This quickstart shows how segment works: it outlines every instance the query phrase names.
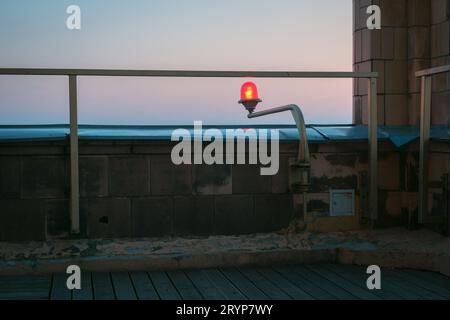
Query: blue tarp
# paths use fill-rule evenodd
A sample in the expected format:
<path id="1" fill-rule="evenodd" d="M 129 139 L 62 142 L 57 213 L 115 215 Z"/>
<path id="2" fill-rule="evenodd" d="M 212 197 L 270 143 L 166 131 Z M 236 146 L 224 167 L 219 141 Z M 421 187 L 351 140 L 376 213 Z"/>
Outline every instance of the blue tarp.
<path id="1" fill-rule="evenodd" d="M 185 129 L 194 137 L 194 130 L 192 126 L 103 126 L 79 125 L 79 138 L 93 140 L 170 140 L 172 133 L 175 129 L 181 128 Z M 69 134 L 69 129 L 68 125 L 37 125 L 35 126 L 0 126 L 0 141 L 29 141 L 52 140 L 66 140 Z M 323 143 L 335 141 L 341 142 L 364 141 L 368 141 L 368 130 L 367 126 L 348 125 L 344 126 L 310 125 L 307 129 L 308 140 L 312 143 Z M 390 126 L 388 127 L 379 127 L 378 132 L 378 138 L 382 141 L 390 141 L 397 147 L 401 147 L 419 139 L 419 128 L 407 126 Z M 279 129 L 279 136 L 281 141 L 294 141 L 298 140 L 298 133 L 296 127 L 283 125 L 277 126 L 203 126 L 203 131 L 212 128 L 219 129 L 225 137 L 226 129 L 236 129 L 240 128 L 244 130 L 253 129 L 275 129 Z M 431 128 L 431 139 L 438 141 L 450 141 L 450 126 L 436 126 Z"/>

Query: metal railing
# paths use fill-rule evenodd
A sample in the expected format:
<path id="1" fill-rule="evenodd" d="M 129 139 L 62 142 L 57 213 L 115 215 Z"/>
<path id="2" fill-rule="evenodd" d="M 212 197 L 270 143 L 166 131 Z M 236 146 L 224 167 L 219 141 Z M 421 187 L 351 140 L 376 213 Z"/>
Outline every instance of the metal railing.
<path id="1" fill-rule="evenodd" d="M 419 187 L 418 220 L 419 224 L 423 224 L 428 216 L 428 157 L 430 138 L 431 116 L 432 81 L 432 76 L 443 73 L 450 72 L 450 65 L 443 66 L 427 69 L 416 72 L 416 77 L 421 77 L 421 95 L 420 118 L 420 144 L 419 175 Z"/>
<path id="2" fill-rule="evenodd" d="M 183 77 L 198 78 L 244 78 L 248 77 L 257 78 L 368 78 L 369 120 L 369 156 L 370 162 L 369 213 L 372 224 L 378 217 L 378 185 L 377 181 L 378 161 L 378 143 L 377 130 L 378 126 L 377 111 L 377 83 L 378 73 L 374 72 L 300 72 L 278 71 L 197 71 L 175 70 L 117 70 L 95 69 L 35 69 L 13 68 L 0 68 L 0 75 L 48 76 L 68 76 L 69 82 L 70 126 L 70 206 L 71 230 L 72 234 L 78 234 L 80 230 L 79 199 L 78 138 L 77 93 L 77 77 L 82 76 L 111 77 L 174 77 L 179 78 Z"/>

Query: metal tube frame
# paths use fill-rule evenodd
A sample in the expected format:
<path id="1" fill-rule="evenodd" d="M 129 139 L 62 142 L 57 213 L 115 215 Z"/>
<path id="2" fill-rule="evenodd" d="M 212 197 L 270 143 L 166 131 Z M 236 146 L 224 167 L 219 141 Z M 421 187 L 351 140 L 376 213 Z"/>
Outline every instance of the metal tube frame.
<path id="1" fill-rule="evenodd" d="M 69 76 L 70 125 L 71 195 L 70 194 L 71 230 L 73 234 L 79 233 L 80 227 L 79 207 L 78 138 L 77 129 L 78 125 L 77 112 L 77 77 L 84 76 L 109 77 L 179 77 L 202 78 L 243 78 L 247 77 L 260 78 L 365 78 L 369 80 L 369 122 L 368 126 L 369 136 L 370 178 L 370 193 L 369 198 L 370 218 L 373 223 L 378 217 L 377 205 L 378 193 L 377 177 L 378 157 L 377 152 L 378 144 L 377 129 L 378 125 L 377 118 L 377 72 L 300 72 L 278 71 L 197 71 L 175 70 L 120 70 L 98 69 L 48 69 L 0 68 L 0 75 Z M 306 150 L 304 147 L 299 150 Z"/>
<path id="2" fill-rule="evenodd" d="M 423 70 L 416 72 L 416 77 L 421 77 L 421 89 L 420 122 L 420 138 L 419 161 L 419 190 L 418 213 L 418 223 L 423 224 L 427 222 L 429 212 L 428 199 L 428 169 L 430 137 L 431 119 L 432 80 L 432 76 L 443 73 L 450 72 L 450 65 L 447 65 Z"/>

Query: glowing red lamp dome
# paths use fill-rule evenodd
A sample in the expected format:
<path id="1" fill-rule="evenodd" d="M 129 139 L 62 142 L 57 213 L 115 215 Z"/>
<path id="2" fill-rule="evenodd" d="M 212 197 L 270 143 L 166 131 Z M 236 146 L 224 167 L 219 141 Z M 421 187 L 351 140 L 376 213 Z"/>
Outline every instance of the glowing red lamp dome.
<path id="1" fill-rule="evenodd" d="M 263 101 L 259 98 L 258 89 L 255 83 L 251 82 L 247 82 L 242 85 L 241 90 L 241 100 L 238 102 L 243 105 L 244 105 L 247 110 L 251 113 L 253 112 L 256 107 L 258 103 L 262 102 Z"/>

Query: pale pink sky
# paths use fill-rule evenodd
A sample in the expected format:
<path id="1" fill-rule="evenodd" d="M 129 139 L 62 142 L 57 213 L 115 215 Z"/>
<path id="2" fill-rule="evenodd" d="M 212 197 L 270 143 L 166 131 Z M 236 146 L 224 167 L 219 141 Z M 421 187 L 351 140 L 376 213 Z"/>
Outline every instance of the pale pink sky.
<path id="1" fill-rule="evenodd" d="M 129 1 L 105 0 L 49 1 L 1 0 L 0 5 L 0 40 L 1 44 L 0 67 L 40 67 L 150 69 L 229 70 L 348 71 L 352 70 L 352 19 L 351 0 L 252 0 L 242 1 L 198 0 L 194 1 L 180 0 L 133 0 Z M 243 109 L 238 105 L 240 85 L 247 79 L 79 78 L 79 95 L 80 123 L 97 124 L 190 124 L 195 120 L 203 120 L 206 124 L 291 123 L 289 116 L 282 115 L 260 120 L 247 120 Z M 299 104 L 303 109 L 307 123 L 351 123 L 352 80 L 286 79 L 256 79 L 263 102 L 260 109 L 290 103 Z M 68 123 L 67 82 L 65 78 L 0 76 L 0 124 Z M 82 9 L 82 31 L 67 31 L 65 24 L 67 5 L 77 3 Z"/>

